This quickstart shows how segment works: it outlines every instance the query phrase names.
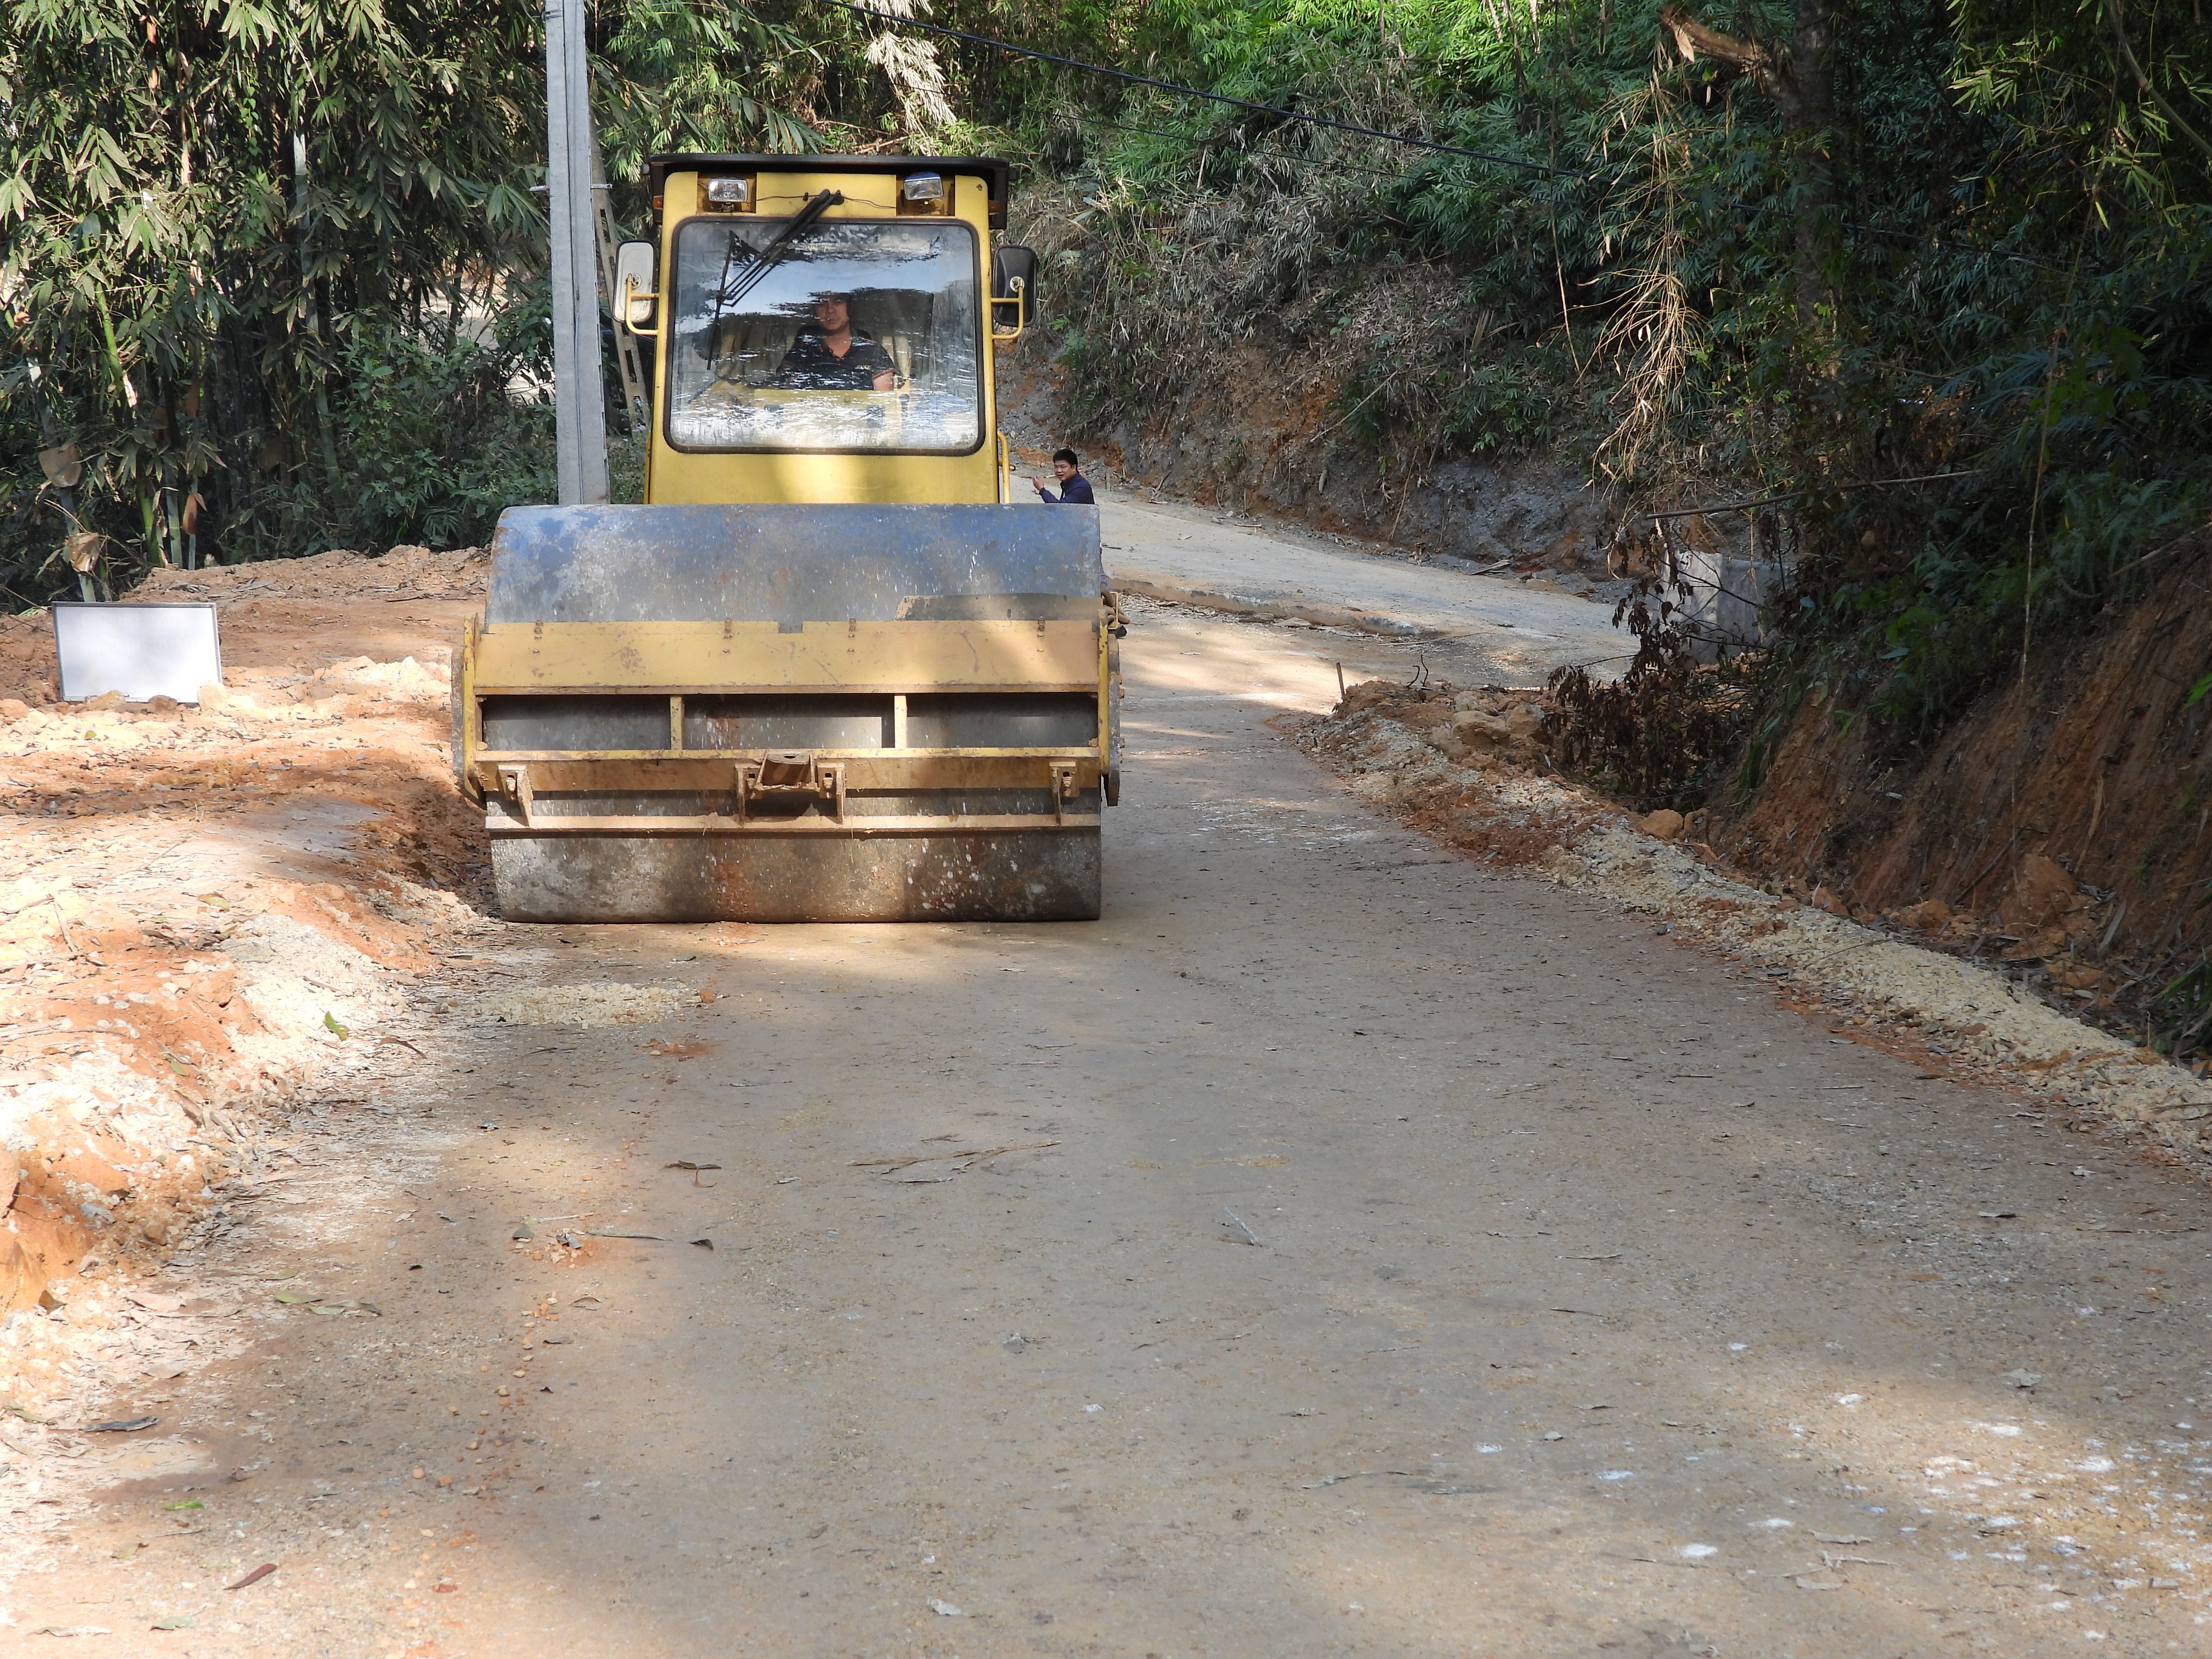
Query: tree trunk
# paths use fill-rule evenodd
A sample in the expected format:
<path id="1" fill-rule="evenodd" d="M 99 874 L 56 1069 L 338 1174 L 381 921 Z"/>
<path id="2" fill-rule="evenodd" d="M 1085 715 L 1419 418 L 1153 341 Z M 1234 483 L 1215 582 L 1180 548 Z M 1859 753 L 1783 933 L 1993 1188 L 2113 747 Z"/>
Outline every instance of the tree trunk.
<path id="1" fill-rule="evenodd" d="M 1661 19 L 1686 64 L 1703 54 L 1735 64 L 1747 73 L 1793 129 L 1791 145 L 1797 165 L 1796 297 L 1800 325 L 1812 327 L 1827 293 L 1826 270 L 1837 246 L 1838 226 L 1832 149 L 1834 137 L 1833 24 L 1836 0 L 1796 0 L 1792 41 L 1788 52 L 1778 56 L 1757 40 L 1736 40 L 1704 26 L 1674 3 L 1662 7 Z"/>
<path id="2" fill-rule="evenodd" d="M 1793 116 L 1801 169 L 1796 225 L 1796 304 L 1801 328 L 1814 326 L 1822 301 L 1828 298 L 1827 270 L 1838 242 L 1832 155 L 1834 115 L 1832 55 L 1834 0 L 1796 0 L 1793 41 L 1785 73 L 1795 92 Z"/>

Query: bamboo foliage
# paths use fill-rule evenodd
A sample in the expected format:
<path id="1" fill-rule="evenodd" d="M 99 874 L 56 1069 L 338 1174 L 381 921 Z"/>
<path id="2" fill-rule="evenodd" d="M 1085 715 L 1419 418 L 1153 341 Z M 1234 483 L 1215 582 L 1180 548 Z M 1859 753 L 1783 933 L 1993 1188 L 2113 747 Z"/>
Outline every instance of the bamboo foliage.
<path id="1" fill-rule="evenodd" d="M 149 562 L 183 562 L 213 533 L 234 556 L 301 544 L 340 522 L 341 382 L 369 331 L 427 329 L 447 348 L 509 272 L 531 263 L 543 216 L 531 193 L 543 96 L 533 60 L 535 9 L 511 0 L 465 7 L 439 0 L 295 0 L 283 7 L 203 0 L 12 0 L 1 35 L 0 292 L 10 338 L 0 402 L 12 439 L 75 443 L 87 464 L 74 488 L 11 477 L 0 483 L 8 532 L 32 553 L 99 518 L 135 520 L 120 536 Z"/>
<path id="2" fill-rule="evenodd" d="M 259 556 L 401 537 L 447 544 L 483 536 L 500 507 L 550 489 L 544 280 L 543 24 L 536 0 L 0 0 L 0 579 L 19 601 L 72 580 L 62 548 L 102 550 L 82 575 L 89 589 L 142 565 Z M 588 0 L 597 118 L 621 216 L 640 222 L 643 158 L 663 149 L 797 151 L 896 143 L 951 121 L 945 79 L 933 47 L 793 0 Z M 31 463 L 72 446 L 82 462 L 64 481 Z"/>
<path id="3" fill-rule="evenodd" d="M 802 153 L 823 148 L 811 97 L 830 53 L 799 28 L 755 7 L 700 5 L 693 0 L 630 0 L 619 9 L 602 8 L 600 55 L 595 65 L 595 110 L 610 179 L 625 183 L 639 178 L 646 156 L 665 150 Z"/>
<path id="4" fill-rule="evenodd" d="M 2034 488 L 2070 535 L 2095 501 L 2184 501 L 2207 402 L 2212 46 L 2197 0 L 1905 0 L 1897 6 L 1593 0 L 1470 7 L 1461 0 L 1073 0 L 1039 15 L 994 0 L 899 0 L 915 14 L 1215 88 L 1564 169 L 1537 174 L 1119 85 L 793 0 L 595 0 L 595 103 L 619 216 L 639 223 L 638 166 L 656 149 L 877 149 L 922 142 L 1036 151 L 1037 216 L 1076 404 L 1101 426 L 1166 405 L 1231 342 L 1340 390 L 1307 447 L 1355 441 L 1417 482 L 1439 457 L 1582 443 L 1628 486 L 1724 468 L 1759 485 L 1984 462 L 1929 568 L 1961 592 L 2020 532 L 2019 495 Z M 0 0 L 0 579 L 23 598 L 73 580 L 61 548 L 100 548 L 87 580 L 137 563 L 309 550 L 339 541 L 472 538 L 544 474 L 540 0 Z M 1685 32 L 1775 66 L 1808 11 L 1835 19 L 1835 113 L 1809 135 L 1717 45 L 1683 62 Z M 1819 149 L 1835 186 L 1833 213 L 1807 214 L 1803 159 Z"/>

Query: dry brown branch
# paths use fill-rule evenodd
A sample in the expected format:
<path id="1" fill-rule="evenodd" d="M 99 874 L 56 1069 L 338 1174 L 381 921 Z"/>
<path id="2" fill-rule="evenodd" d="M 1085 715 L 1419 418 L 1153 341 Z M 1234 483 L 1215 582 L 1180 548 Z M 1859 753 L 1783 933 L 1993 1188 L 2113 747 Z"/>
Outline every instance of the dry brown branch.
<path id="1" fill-rule="evenodd" d="M 926 1155 L 892 1157 L 853 1161 L 848 1167 L 895 1170 L 933 1161 L 975 1159 L 1020 1151 L 1045 1149 L 1060 1145 L 1057 1140 L 1048 1139 L 1033 1143 L 1024 1143 Z"/>
<path id="2" fill-rule="evenodd" d="M 1701 25 L 1678 5 L 1669 3 L 1662 9 L 1661 22 L 1672 33 L 1684 64 L 1694 63 L 1700 53 L 1741 68 L 1763 82 L 1777 71 L 1774 58 L 1761 43 L 1739 41 Z"/>
<path id="3" fill-rule="evenodd" d="M 1642 453 L 1660 437 L 1698 342 L 1699 322 L 1678 270 L 1684 241 L 1675 208 L 1676 182 L 1690 164 L 1686 136 L 1668 120 L 1672 104 L 1655 76 L 1643 93 L 1622 100 L 1615 118 L 1624 131 L 1647 123 L 1650 133 L 1644 149 L 1645 179 L 1635 193 L 1634 218 L 1656 220 L 1657 228 L 1637 263 L 1628 270 L 1629 292 L 1592 356 L 1629 358 L 1613 400 L 1616 424 L 1597 450 L 1600 463 L 1609 475 L 1618 479 L 1631 474 Z"/>

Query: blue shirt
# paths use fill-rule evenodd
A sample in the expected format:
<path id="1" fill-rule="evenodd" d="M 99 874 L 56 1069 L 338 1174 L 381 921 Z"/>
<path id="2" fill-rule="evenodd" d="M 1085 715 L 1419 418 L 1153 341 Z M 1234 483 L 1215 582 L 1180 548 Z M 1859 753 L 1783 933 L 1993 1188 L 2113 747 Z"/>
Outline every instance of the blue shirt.
<path id="1" fill-rule="evenodd" d="M 1095 498 L 1091 483 L 1079 471 L 1071 475 L 1065 483 L 1060 495 L 1056 496 L 1050 491 L 1039 488 L 1039 494 L 1044 502 L 1051 504 L 1095 504 Z"/>

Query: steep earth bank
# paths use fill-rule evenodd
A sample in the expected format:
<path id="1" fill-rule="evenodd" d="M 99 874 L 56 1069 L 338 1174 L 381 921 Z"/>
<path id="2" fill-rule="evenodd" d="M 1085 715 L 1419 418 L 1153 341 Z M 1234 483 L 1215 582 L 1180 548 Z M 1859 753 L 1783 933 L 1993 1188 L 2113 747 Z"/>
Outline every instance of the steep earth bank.
<path id="1" fill-rule="evenodd" d="M 1804 700 L 1760 785 L 1744 799 L 1717 799 L 1707 837 L 1717 852 L 1786 891 L 1850 914 L 1894 913 L 2010 965 L 2014 973 L 2119 1019 L 2134 1021 L 2174 975 L 2201 960 L 2212 933 L 2203 901 L 2212 873 L 2204 769 L 2212 704 L 2191 699 L 2212 659 L 2212 608 L 2205 605 L 2212 537 L 2203 533 L 2164 555 L 2164 569 L 2146 596 L 2094 632 L 2039 658 L 2026 676 L 2010 678 L 1920 751 L 1887 751 L 1821 686 Z"/>

